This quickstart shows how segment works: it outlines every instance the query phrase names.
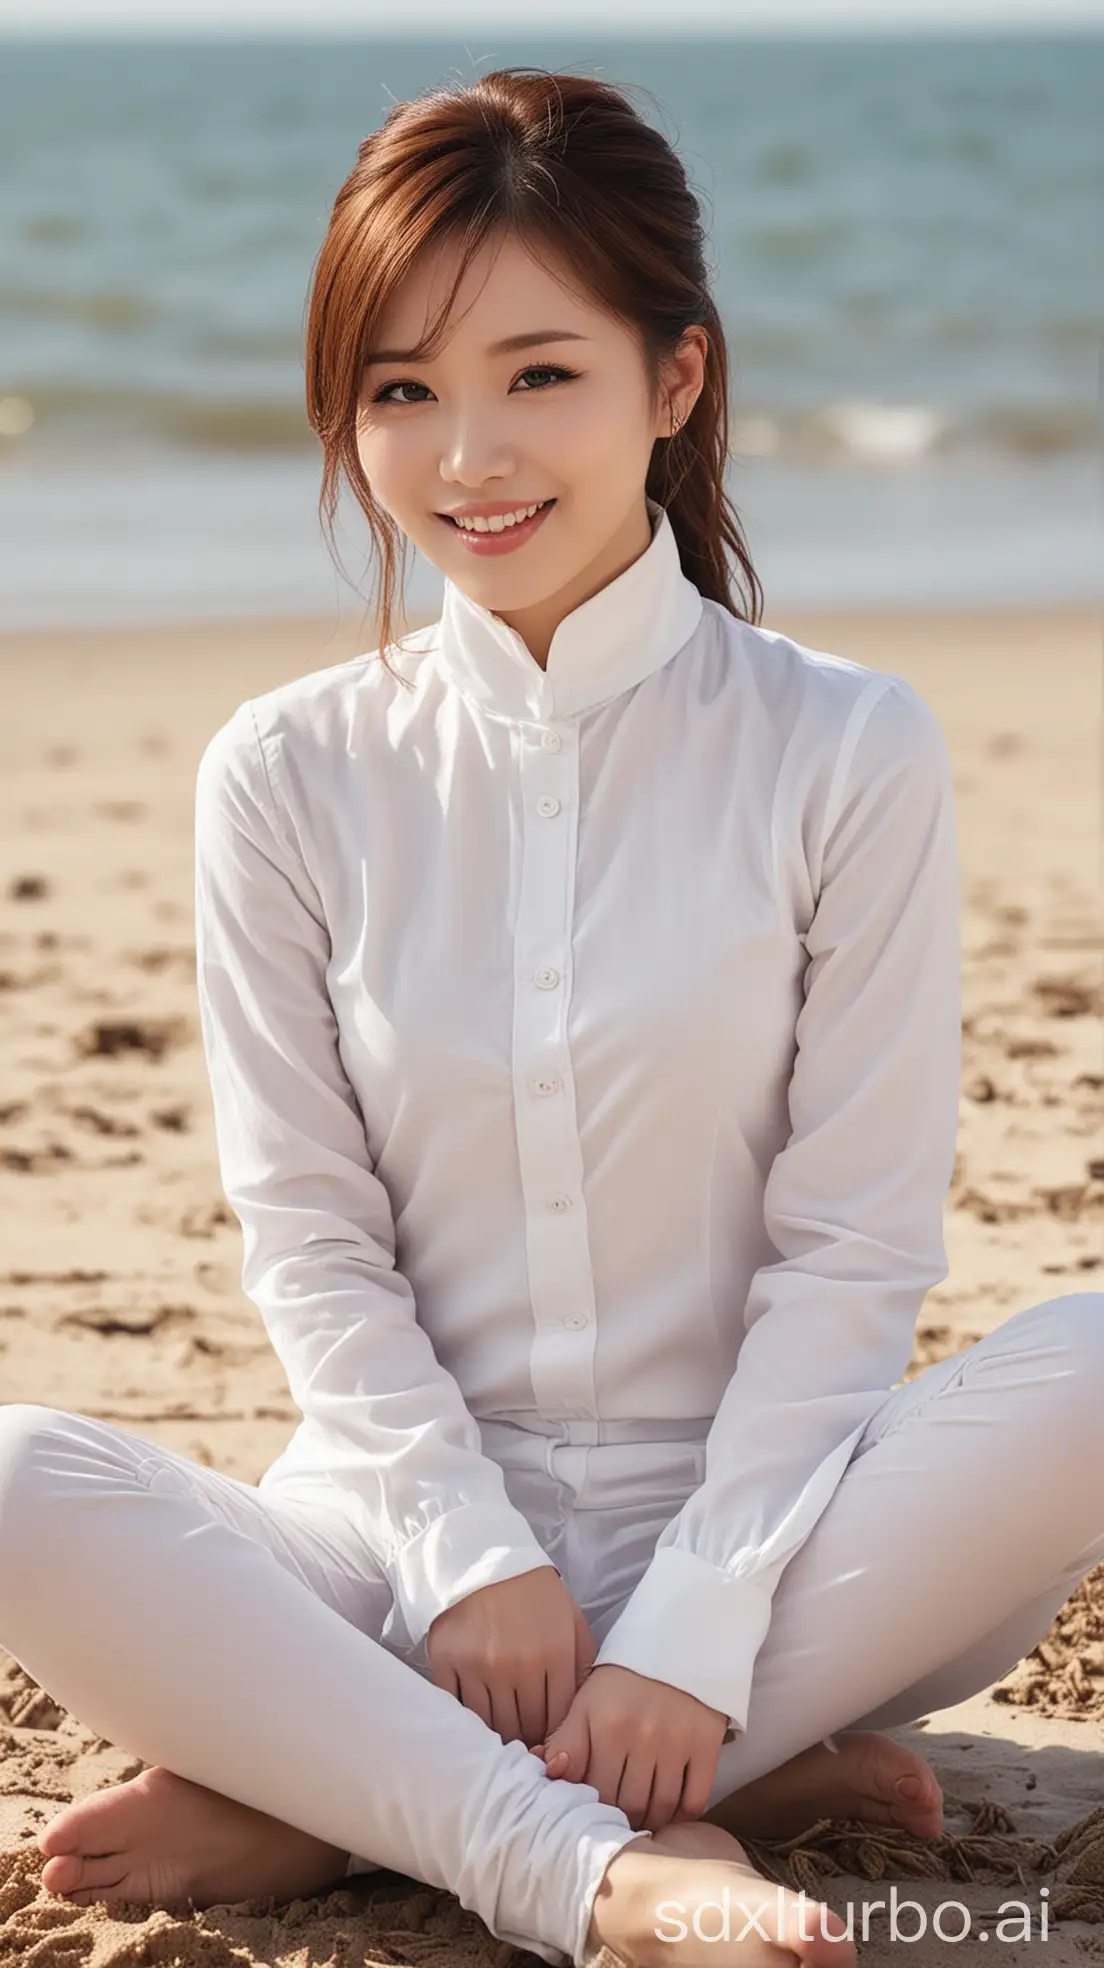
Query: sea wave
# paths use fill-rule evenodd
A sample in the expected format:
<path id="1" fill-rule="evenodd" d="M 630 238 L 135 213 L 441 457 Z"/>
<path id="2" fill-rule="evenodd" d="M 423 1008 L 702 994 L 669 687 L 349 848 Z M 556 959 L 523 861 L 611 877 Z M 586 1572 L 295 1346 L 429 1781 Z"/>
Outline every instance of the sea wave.
<path id="1" fill-rule="evenodd" d="M 872 469 L 906 467 L 935 453 L 968 449 L 1027 461 L 1097 446 L 1101 433 L 1100 409 L 1092 403 L 997 403 L 958 413 L 936 404 L 844 398 L 801 412 L 769 406 L 734 406 L 729 427 L 736 459 L 766 458 L 811 465 L 853 464 Z M 50 385 L 17 387 L 0 396 L 0 448 L 66 443 L 91 448 L 109 441 L 136 439 L 164 447 L 240 453 L 295 452 L 316 446 L 303 406 L 291 396 L 202 395 L 126 386 Z"/>
<path id="2" fill-rule="evenodd" d="M 959 413 L 926 402 L 902 403 L 860 399 L 831 400 L 801 415 L 763 410 L 734 416 L 732 439 L 736 457 L 773 457 L 796 463 L 851 463 L 873 468 L 901 467 L 939 453 L 967 450 L 1001 454 L 1023 460 L 1095 447 L 1100 437 L 1100 414 L 1095 404 L 997 404 Z"/>
<path id="3" fill-rule="evenodd" d="M 0 440 L 17 435 L 24 444 L 57 442 L 82 444 L 90 448 L 105 442 L 135 439 L 208 451 L 254 452 L 299 450 L 316 445 L 302 406 L 290 397 L 200 396 L 164 390 L 137 390 L 123 386 L 46 385 L 17 388 L 0 397 Z"/>

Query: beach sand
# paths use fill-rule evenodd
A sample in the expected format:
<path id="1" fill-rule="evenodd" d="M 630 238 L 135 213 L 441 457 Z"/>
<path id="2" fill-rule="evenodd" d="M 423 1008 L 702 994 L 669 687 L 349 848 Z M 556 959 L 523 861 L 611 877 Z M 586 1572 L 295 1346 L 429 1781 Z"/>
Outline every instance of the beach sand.
<path id="1" fill-rule="evenodd" d="M 286 621 L 143 631 L 26 634 L 1 639 L 0 916 L 0 1383 L 3 1400 L 41 1402 L 104 1417 L 246 1480 L 256 1480 L 290 1437 L 296 1418 L 279 1365 L 239 1284 L 239 1234 L 221 1195 L 195 1006 L 191 892 L 193 774 L 205 740 L 243 698 L 374 645 L 363 624 Z M 1104 1288 L 1104 1090 L 1100 932 L 1101 634 L 1096 614 L 1058 611 L 1044 615 L 768 615 L 767 626 L 915 682 L 943 722 L 954 762 L 963 871 L 965 1034 L 960 1150 L 946 1213 L 950 1274 L 921 1311 L 912 1371 L 969 1343 L 1018 1309 L 1062 1292 Z M 928 1755 L 947 1791 L 944 1840 L 850 1840 L 838 1825 L 780 1855 L 792 1884 L 823 1882 L 831 1903 L 885 1900 L 890 1885 L 927 1906 L 960 1899 L 977 1914 L 1019 1898 L 1032 1910 L 1032 1939 L 996 1947 L 1001 1960 L 1066 1965 L 1104 1957 L 1104 1566 L 1072 1599 L 1042 1647 L 996 1688 L 896 1733 Z M 73 1905 L 44 1891 L 34 1833 L 67 1802 L 142 1767 L 60 1710 L 0 1653 L 0 1963 L 346 1964 L 366 1960 L 504 1965 L 511 1954 L 447 1897 L 382 1874 L 287 1909 L 262 1901 L 195 1914 Z M 912 1959 L 978 1965 L 995 1953 L 976 1936 L 960 1944 L 926 1941 Z M 900 1960 L 880 1913 L 859 1956 L 870 1965 Z M 1039 1939 L 1040 1882 L 1050 1885 L 1051 1936 Z"/>

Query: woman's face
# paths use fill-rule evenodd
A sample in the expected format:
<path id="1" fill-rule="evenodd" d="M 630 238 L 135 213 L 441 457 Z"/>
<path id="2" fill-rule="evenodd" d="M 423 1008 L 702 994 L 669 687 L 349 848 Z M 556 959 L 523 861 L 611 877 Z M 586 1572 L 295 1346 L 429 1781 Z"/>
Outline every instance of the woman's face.
<path id="1" fill-rule="evenodd" d="M 684 419 L 700 391 L 706 345 L 703 329 L 691 329 L 667 375 L 658 408 L 649 406 L 642 354 L 632 332 L 557 279 L 512 233 L 486 244 L 465 274 L 437 357 L 418 363 L 385 352 L 407 350 L 422 336 L 455 272 L 459 247 L 442 246 L 411 271 L 384 312 L 362 375 L 356 440 L 361 465 L 375 497 L 423 554 L 470 597 L 516 627 L 542 663 L 556 621 L 636 559 L 651 538 L 643 491 L 654 440 L 671 432 L 670 401 Z M 447 514 L 522 510 L 538 502 L 551 502 L 541 518 L 515 530 L 465 537 Z M 499 346 L 524 337 L 526 346 Z"/>

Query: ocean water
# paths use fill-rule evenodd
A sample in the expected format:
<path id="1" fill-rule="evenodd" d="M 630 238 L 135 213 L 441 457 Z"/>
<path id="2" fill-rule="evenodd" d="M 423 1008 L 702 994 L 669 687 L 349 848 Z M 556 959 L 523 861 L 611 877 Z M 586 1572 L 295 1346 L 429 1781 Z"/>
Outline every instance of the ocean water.
<path id="1" fill-rule="evenodd" d="M 353 608 L 370 599 L 364 528 L 351 501 L 341 514 L 348 582 L 329 562 L 317 520 L 319 451 L 303 412 L 302 329 L 310 275 L 337 188 L 389 105 L 441 79 L 515 62 L 580 69 L 649 92 L 637 105 L 676 142 L 706 208 L 715 290 L 730 341 L 734 449 L 731 486 L 770 605 L 1040 604 L 1100 598 L 1099 373 L 1104 290 L 1100 222 L 1104 35 L 616 40 L 479 32 L 465 40 L 0 40 L 0 623 L 16 625 Z M 441 577 L 419 560 L 408 593 L 413 612 L 435 604 Z"/>

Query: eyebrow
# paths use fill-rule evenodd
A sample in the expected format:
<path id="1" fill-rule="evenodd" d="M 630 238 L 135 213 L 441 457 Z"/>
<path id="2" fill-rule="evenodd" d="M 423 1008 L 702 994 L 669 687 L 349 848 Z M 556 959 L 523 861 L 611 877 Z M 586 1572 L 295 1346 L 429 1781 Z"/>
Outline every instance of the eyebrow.
<path id="1" fill-rule="evenodd" d="M 590 339 L 573 331 L 557 330 L 543 330 L 527 332 L 507 337 L 488 346 L 485 353 L 492 356 L 558 341 L 581 341 Z M 424 362 L 427 358 L 417 358 L 409 351 L 388 349 L 371 352 L 365 359 L 365 366 L 374 363 L 420 361 Z"/>

